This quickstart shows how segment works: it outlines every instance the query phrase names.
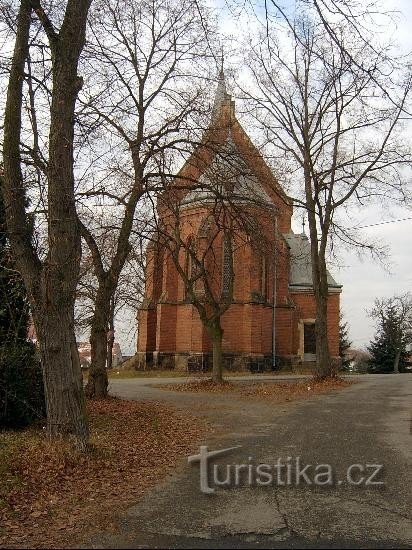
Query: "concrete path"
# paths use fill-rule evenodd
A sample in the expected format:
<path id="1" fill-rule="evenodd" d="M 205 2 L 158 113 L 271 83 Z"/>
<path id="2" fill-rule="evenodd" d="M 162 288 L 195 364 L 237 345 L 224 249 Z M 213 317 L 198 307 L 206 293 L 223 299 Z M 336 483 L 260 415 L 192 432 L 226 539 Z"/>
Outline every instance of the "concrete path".
<path id="1" fill-rule="evenodd" d="M 227 466 L 232 474 L 230 487 L 216 487 L 210 470 L 208 485 L 216 489 L 214 494 L 203 494 L 199 487 L 199 464 L 188 464 L 185 459 L 176 472 L 148 493 L 145 498 L 120 518 L 120 531 L 115 535 L 97 537 L 87 543 L 96 548 L 388 548 L 412 548 L 412 500 L 411 496 L 412 434 L 411 412 L 412 404 L 412 374 L 356 376 L 359 383 L 345 390 L 327 395 L 315 396 L 305 401 L 276 405 L 256 400 L 237 399 L 229 394 L 195 394 L 172 392 L 150 387 L 147 380 L 138 379 L 111 381 L 112 394 L 127 398 L 170 402 L 182 409 L 209 419 L 216 429 L 205 444 L 212 450 L 241 446 L 212 462 L 217 466 L 220 480 L 224 480 Z M 321 485 L 315 483 L 315 465 L 330 465 L 333 477 L 331 484 Z M 257 481 L 268 480 L 256 474 L 257 464 L 266 464 L 274 478 L 268 486 L 258 486 Z M 377 469 L 370 464 L 384 465 L 373 480 L 382 484 L 366 485 L 365 480 Z M 295 468 L 299 460 L 301 469 L 308 464 L 313 465 L 305 471 L 310 484 L 301 475 L 298 482 Z M 252 466 L 244 469 L 237 485 L 234 473 L 235 464 Z M 325 473 L 317 482 L 329 481 L 330 471 L 324 466 L 316 471 Z M 275 469 L 279 459 L 289 467 Z M 356 485 L 363 477 L 364 482 Z"/>

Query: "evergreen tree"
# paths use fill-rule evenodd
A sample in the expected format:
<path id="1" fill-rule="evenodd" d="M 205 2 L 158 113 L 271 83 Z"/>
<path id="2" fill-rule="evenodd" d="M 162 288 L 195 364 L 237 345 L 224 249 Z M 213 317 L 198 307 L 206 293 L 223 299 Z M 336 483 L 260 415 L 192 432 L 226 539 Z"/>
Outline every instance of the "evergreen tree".
<path id="1" fill-rule="evenodd" d="M 405 370 L 407 353 L 406 348 L 410 338 L 409 332 L 402 312 L 392 298 L 385 301 L 376 301 L 374 309 L 371 316 L 378 318 L 377 333 L 374 339 L 368 347 L 368 350 L 371 356 L 369 372 L 387 373 L 400 371 L 401 372 Z"/>
<path id="2" fill-rule="evenodd" d="M 1 175 L 0 177 L 0 427 L 21 427 L 29 424 L 38 418 L 44 417 L 44 395 L 40 364 L 36 356 L 35 346 L 28 341 L 27 334 L 29 318 L 29 310 L 24 286 L 19 273 L 15 269 L 10 253 L 5 227 L 4 212 L 1 189 Z"/>
<path id="3" fill-rule="evenodd" d="M 342 313 L 340 313 L 339 330 L 339 355 L 342 359 L 342 369 L 347 370 L 350 364 L 351 360 L 345 357 L 345 352 L 351 347 L 352 343 L 349 339 L 349 331 L 348 322 L 344 321 Z"/>

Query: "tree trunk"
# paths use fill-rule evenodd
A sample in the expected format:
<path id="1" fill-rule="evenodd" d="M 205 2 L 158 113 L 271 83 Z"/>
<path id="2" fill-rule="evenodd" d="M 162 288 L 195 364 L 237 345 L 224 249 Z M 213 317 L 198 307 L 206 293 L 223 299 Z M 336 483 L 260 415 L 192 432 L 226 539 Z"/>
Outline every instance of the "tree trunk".
<path id="1" fill-rule="evenodd" d="M 67 313 L 66 309 L 55 309 L 52 314 L 48 308 L 35 315 L 35 327 L 39 342 L 45 392 L 47 416 L 47 431 L 50 437 L 67 437 L 74 440 L 76 446 L 83 451 L 87 450 L 88 444 L 88 428 L 82 376 L 79 358 L 73 326 L 73 319 Z"/>
<path id="2" fill-rule="evenodd" d="M 329 350 L 328 335 L 327 312 L 327 296 L 325 297 L 321 292 L 316 301 L 316 324 L 315 328 L 316 334 L 316 347 L 317 369 L 317 374 L 319 378 L 323 379 L 328 377 L 332 377 L 336 375 L 333 368 Z"/>
<path id="3" fill-rule="evenodd" d="M 114 320 L 114 299 L 112 296 L 111 302 L 109 318 L 109 329 L 107 341 L 107 370 L 111 369 L 113 365 L 113 348 L 115 339 Z"/>
<path id="4" fill-rule="evenodd" d="M 51 436 L 73 436 L 79 449 L 87 448 L 88 430 L 79 359 L 74 333 L 74 303 L 81 253 L 81 245 L 75 205 L 73 164 L 74 120 L 75 105 L 82 81 L 77 74 L 78 61 L 84 45 L 87 16 L 91 0 L 68 0 L 60 32 L 56 33 L 39 3 L 21 0 L 14 51 L 9 80 L 4 121 L 4 196 L 7 219 L 7 227 L 14 258 L 24 280 L 32 310 L 40 347 L 44 377 L 48 418 L 48 431 Z M 48 183 L 48 226 L 47 230 L 48 244 L 47 258 L 42 263 L 33 245 L 32 228 L 27 216 L 25 188 L 27 183 L 24 179 L 20 149 L 25 61 L 29 53 L 29 36 L 32 6 L 48 35 L 51 50 L 53 89 L 51 98 L 47 179 Z"/>
<path id="5" fill-rule="evenodd" d="M 213 357 L 212 378 L 213 382 L 219 383 L 223 383 L 222 366 L 222 346 L 223 330 L 220 325 L 220 319 L 213 324 L 209 330 L 211 336 L 212 342 Z"/>
<path id="6" fill-rule="evenodd" d="M 336 372 L 331 360 L 328 337 L 328 315 L 327 311 L 328 297 L 328 293 L 327 272 L 325 259 L 323 255 L 319 254 L 316 230 L 311 236 L 311 255 L 313 284 L 316 306 L 316 326 L 315 324 L 316 343 L 317 376 L 322 379 L 330 377 L 336 376 Z"/>
<path id="7" fill-rule="evenodd" d="M 113 352 L 114 338 L 114 334 L 110 329 L 110 335 L 107 341 L 107 368 L 108 370 L 112 369 L 113 365 Z"/>
<path id="8" fill-rule="evenodd" d="M 333 376 L 332 365 L 329 348 L 328 339 L 327 310 L 328 294 L 327 272 L 325 255 L 330 219 L 330 207 L 327 208 L 319 226 L 320 240 L 318 233 L 316 196 L 318 192 L 318 188 L 313 178 L 310 148 L 310 120 L 308 90 L 305 86 L 304 133 L 305 150 L 304 155 L 304 173 L 306 205 L 309 225 L 313 288 L 316 302 L 316 323 L 315 327 L 316 339 L 317 376 L 323 379 L 329 376 Z"/>
<path id="9" fill-rule="evenodd" d="M 111 298 L 106 287 L 103 285 L 98 288 L 91 328 L 90 342 L 91 346 L 91 362 L 88 380 L 86 387 L 86 394 L 88 398 L 94 398 L 103 399 L 107 397 L 108 391 L 108 381 L 106 365 L 107 359 L 107 339 L 110 302 Z"/>
<path id="10" fill-rule="evenodd" d="M 327 228 L 322 230 L 326 232 L 322 236 L 321 242 L 318 241 L 318 234 L 315 210 L 315 206 L 311 197 L 311 191 L 310 176 L 306 173 L 306 195 L 310 208 L 308 212 L 312 269 L 312 275 L 313 287 L 316 305 L 316 322 L 315 326 L 316 340 L 316 346 L 317 376 L 322 379 L 335 375 L 330 355 L 328 336 L 327 308 L 328 300 L 328 291 L 327 272 L 325 254 L 325 246 L 327 234 Z"/>
<path id="11" fill-rule="evenodd" d="M 399 349 L 396 354 L 394 364 L 394 373 L 398 374 L 399 372 L 399 365 L 401 353 L 401 349 Z"/>

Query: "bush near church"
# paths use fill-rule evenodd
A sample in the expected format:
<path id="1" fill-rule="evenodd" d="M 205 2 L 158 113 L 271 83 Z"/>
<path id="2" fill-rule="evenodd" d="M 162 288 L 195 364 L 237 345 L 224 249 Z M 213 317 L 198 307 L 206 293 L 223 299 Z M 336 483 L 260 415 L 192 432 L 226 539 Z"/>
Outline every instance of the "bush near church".
<path id="1" fill-rule="evenodd" d="M 44 391 L 40 363 L 37 357 L 35 346 L 28 339 L 28 332 L 29 310 L 24 286 L 20 275 L 15 269 L 11 256 L 5 227 L 4 212 L 1 191 L 1 177 L 0 179 L 0 428 L 17 428 L 27 426 L 37 419 L 44 417 L 45 411 Z"/>

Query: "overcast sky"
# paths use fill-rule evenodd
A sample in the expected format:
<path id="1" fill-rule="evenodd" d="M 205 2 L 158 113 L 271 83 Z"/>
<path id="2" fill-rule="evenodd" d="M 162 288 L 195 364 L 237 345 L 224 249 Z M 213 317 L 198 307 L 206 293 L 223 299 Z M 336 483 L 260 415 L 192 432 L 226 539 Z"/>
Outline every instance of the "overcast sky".
<path id="1" fill-rule="evenodd" d="M 341 308 L 350 329 L 350 337 L 354 347 L 365 347 L 374 335 L 375 330 L 373 322 L 367 315 L 367 311 L 371 308 L 376 297 L 387 297 L 397 293 L 402 293 L 412 290 L 412 256 L 411 252 L 412 232 L 412 219 L 401 221 L 393 221 L 406 218 L 412 218 L 412 208 L 396 208 L 392 205 L 382 204 L 378 206 L 368 206 L 356 213 L 356 221 L 361 225 L 378 224 L 384 222 L 394 222 L 381 225 L 374 225 L 363 230 L 366 237 L 370 237 L 388 246 L 390 256 L 386 266 L 373 262 L 368 258 L 360 259 L 355 252 L 346 252 L 340 256 L 340 265 L 331 266 L 330 270 L 337 281 L 343 285 L 341 300 Z M 412 51 L 412 0 L 384 0 L 385 8 L 397 10 L 403 13 L 399 17 L 396 39 L 404 52 Z M 123 318 L 118 321 L 116 335 L 121 344 L 123 353 L 132 355 L 135 351 L 135 323 L 134 312 L 124 312 Z M 236 35 L 240 28 L 225 15 L 221 20 L 221 32 Z M 301 220 L 295 220 L 294 227 L 295 232 L 302 232 Z M 219 4 L 223 0 L 216 0 Z"/>

